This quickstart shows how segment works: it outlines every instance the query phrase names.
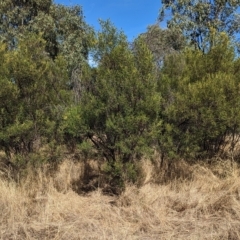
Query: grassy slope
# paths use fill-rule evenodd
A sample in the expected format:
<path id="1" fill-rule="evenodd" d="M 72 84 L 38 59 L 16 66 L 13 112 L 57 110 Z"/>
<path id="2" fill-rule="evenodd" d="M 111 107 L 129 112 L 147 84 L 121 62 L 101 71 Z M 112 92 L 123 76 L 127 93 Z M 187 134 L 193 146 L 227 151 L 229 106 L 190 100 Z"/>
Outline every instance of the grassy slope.
<path id="1" fill-rule="evenodd" d="M 0 179 L 0 239 L 65 239 L 69 240 L 76 239 L 189 239 L 240 239 L 240 172 L 236 165 L 232 167 L 229 162 L 220 162 L 209 169 L 201 165 L 190 166 L 183 162 L 180 164 L 185 171 L 191 173 L 191 177 L 186 180 L 177 180 L 161 185 L 154 184 L 151 180 L 152 166 L 148 163 L 143 164 L 146 174 L 145 184 L 140 188 L 128 186 L 125 192 L 119 197 L 104 196 L 97 190 L 85 196 L 79 195 L 71 190 L 71 183 L 82 171 L 82 166 L 65 160 L 54 177 L 47 177 L 44 169 L 28 176 L 19 187 L 13 182 L 9 182 Z"/>

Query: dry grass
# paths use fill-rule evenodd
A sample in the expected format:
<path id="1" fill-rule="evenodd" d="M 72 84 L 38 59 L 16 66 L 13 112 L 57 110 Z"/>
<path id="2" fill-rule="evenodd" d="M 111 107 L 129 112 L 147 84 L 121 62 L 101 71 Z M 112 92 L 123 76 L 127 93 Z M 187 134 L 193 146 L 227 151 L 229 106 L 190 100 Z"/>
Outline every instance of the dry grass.
<path id="1" fill-rule="evenodd" d="M 123 194 L 118 197 L 105 196 L 98 189 L 87 195 L 79 195 L 72 190 L 72 183 L 77 181 L 83 173 L 83 166 L 78 163 L 74 163 L 65 160 L 54 177 L 48 177 L 45 168 L 29 174 L 22 184 L 18 185 L 13 182 L 5 180 L 0 180 L 0 239 L 65 239 L 69 240 L 78 239 L 189 239 L 240 239 L 240 172 L 237 165 L 232 165 L 229 161 L 219 161 L 210 167 L 203 164 L 197 164 L 190 166 L 183 161 L 174 167 L 175 171 L 179 168 L 180 173 L 184 169 L 189 173 L 180 180 L 179 175 L 176 180 L 159 185 L 153 183 L 152 176 L 156 178 L 157 174 L 153 174 L 153 166 L 146 160 L 143 165 L 146 173 L 145 182 L 142 187 L 128 186 Z"/>

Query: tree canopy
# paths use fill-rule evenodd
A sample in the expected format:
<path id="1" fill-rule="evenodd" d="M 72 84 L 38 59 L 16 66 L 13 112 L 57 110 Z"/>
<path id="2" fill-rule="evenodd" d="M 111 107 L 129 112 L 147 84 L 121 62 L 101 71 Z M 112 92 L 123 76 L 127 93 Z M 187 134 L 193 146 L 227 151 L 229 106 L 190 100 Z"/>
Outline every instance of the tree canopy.
<path id="1" fill-rule="evenodd" d="M 190 43 L 194 45 L 196 49 L 199 49 L 204 52 L 208 51 L 214 43 L 210 41 L 211 30 L 214 30 L 218 32 L 226 32 L 230 38 L 240 32 L 238 7 L 240 6 L 240 2 L 236 0 L 230 0 L 226 1 L 218 0 L 199 0 L 195 1 L 189 0 L 162 0 L 162 8 L 160 9 L 159 18 L 160 21 L 166 20 L 169 28 L 180 29 L 188 39 Z M 171 17 L 169 19 L 167 16 L 168 11 L 171 13 Z"/>

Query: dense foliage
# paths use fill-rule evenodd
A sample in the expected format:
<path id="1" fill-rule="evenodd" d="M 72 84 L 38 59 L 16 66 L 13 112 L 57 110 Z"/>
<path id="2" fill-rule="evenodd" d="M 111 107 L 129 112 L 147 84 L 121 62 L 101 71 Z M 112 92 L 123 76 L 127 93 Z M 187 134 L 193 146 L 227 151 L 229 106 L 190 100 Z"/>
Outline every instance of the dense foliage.
<path id="1" fill-rule="evenodd" d="M 190 160 L 203 159 L 232 153 L 239 138 L 240 124 L 240 74 L 240 61 L 236 53 L 237 44 L 232 37 L 239 30 L 238 15 L 233 16 L 239 4 L 235 1 L 194 2 L 190 1 L 163 1 L 162 18 L 166 10 L 172 10 L 172 17 L 169 21 L 169 28 L 164 30 L 157 25 L 151 26 L 130 44 L 123 32 L 117 30 L 110 21 L 100 21 L 101 31 L 95 32 L 84 20 L 81 6 L 69 7 L 55 4 L 49 0 L 15 1 L 8 0 L 0 2 L 0 150 L 4 151 L 9 162 L 17 164 L 20 159 L 24 159 L 26 163 L 35 156 L 35 162 L 42 155 L 51 162 L 67 153 L 78 153 L 80 159 L 95 158 L 104 166 L 100 169 L 108 178 L 112 186 L 123 186 L 124 181 L 135 181 L 137 177 L 137 162 L 144 157 L 151 157 L 154 152 L 160 153 L 162 161 L 166 159 L 176 160 L 183 157 Z M 228 144 L 230 151 L 224 151 Z M 60 155 L 55 154 L 60 150 Z"/>

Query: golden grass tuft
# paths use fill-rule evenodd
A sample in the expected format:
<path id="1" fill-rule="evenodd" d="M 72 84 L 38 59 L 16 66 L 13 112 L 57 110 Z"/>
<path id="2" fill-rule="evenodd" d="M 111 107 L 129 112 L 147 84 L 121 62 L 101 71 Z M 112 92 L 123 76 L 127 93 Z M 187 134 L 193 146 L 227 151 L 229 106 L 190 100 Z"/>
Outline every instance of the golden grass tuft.
<path id="1" fill-rule="evenodd" d="M 181 239 L 187 240 L 202 239 L 240 239 L 240 188 L 239 167 L 229 161 L 217 161 L 210 165 L 202 163 L 191 165 L 181 161 L 170 169 L 165 169 L 167 173 L 156 173 L 150 161 L 143 161 L 143 168 L 145 172 L 145 178 L 142 186 L 138 188 L 129 184 L 120 196 L 104 196 L 99 188 L 85 195 L 80 195 L 72 190 L 73 183 L 79 182 L 85 171 L 83 165 L 66 160 L 60 166 L 58 172 L 50 176 L 47 166 L 37 170 L 31 170 L 24 180 L 17 184 L 12 181 L 0 179 L 0 239 L 57 239 L 61 240 L 90 239 Z M 160 184 L 156 184 L 154 180 L 155 176 L 173 176 L 173 181 L 164 181 Z M 174 171 L 178 171 L 179 167 L 179 172 L 174 175 Z M 185 169 L 188 173 L 181 172 Z"/>

